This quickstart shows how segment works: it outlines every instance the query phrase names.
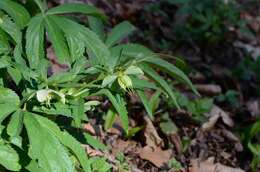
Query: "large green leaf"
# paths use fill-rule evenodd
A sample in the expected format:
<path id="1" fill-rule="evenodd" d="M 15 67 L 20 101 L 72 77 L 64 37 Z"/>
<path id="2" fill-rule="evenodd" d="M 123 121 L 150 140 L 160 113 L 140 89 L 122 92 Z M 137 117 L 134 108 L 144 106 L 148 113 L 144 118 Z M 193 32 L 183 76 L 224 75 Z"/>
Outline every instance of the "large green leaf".
<path id="1" fill-rule="evenodd" d="M 25 27 L 29 21 L 30 19 L 30 15 L 25 8 L 21 5 L 13 1 L 9 0 L 1 0 L 0 3 L 0 9 L 2 9 L 8 13 L 14 20 L 17 25 L 21 28 Z"/>
<path id="2" fill-rule="evenodd" d="M 12 116 L 9 123 L 7 127 L 7 133 L 10 137 L 14 137 L 19 136 L 20 133 L 22 129 L 23 125 L 23 112 L 21 110 L 17 110 Z"/>
<path id="3" fill-rule="evenodd" d="M 61 132 L 59 128 L 55 123 L 48 119 L 44 117 L 37 115 L 36 117 L 37 119 L 46 130 L 48 130 L 59 139 L 61 143 L 70 149 L 76 156 L 81 164 L 85 172 L 89 171 L 89 165 L 87 155 L 85 151 L 80 142 L 79 142 L 67 132 L 65 131 Z"/>
<path id="4" fill-rule="evenodd" d="M 99 38 L 96 34 L 87 28 L 69 19 L 63 17 L 53 16 L 53 18 L 58 25 L 64 31 L 66 35 L 70 35 L 73 37 L 77 38 L 77 41 L 79 40 L 84 43 L 89 53 L 90 58 L 93 65 L 103 65 L 107 64 L 107 61 L 110 56 L 110 53 L 107 47 Z M 78 44 L 79 42 L 75 42 L 73 43 Z"/>
<path id="5" fill-rule="evenodd" d="M 171 88 L 168 84 L 161 76 L 156 73 L 157 72 L 146 64 L 143 63 L 140 67 L 144 72 L 147 75 L 153 80 L 166 92 L 167 92 L 167 93 L 174 102 L 177 107 L 179 108 L 179 106 L 177 102 L 176 98 Z"/>
<path id="6" fill-rule="evenodd" d="M 2 87 L 0 87 L 0 110 L 1 108 L 0 115 L 0 123 L 11 113 L 13 112 L 19 108 L 20 100 L 19 98 L 15 92 L 9 89 Z"/>
<path id="7" fill-rule="evenodd" d="M 44 28 L 43 17 L 40 15 L 34 16 L 31 20 L 27 29 L 26 36 L 26 51 L 27 57 L 29 61 L 31 67 L 34 68 L 38 67 L 40 59 L 44 58 Z"/>
<path id="8" fill-rule="evenodd" d="M 0 145 L 0 164 L 6 168 L 7 169 L 13 171 L 20 171 L 21 167 L 19 163 L 19 157 L 15 150 L 9 145 L 5 144 L 1 142 Z"/>
<path id="9" fill-rule="evenodd" d="M 67 26 L 59 26 L 59 25 L 54 19 L 55 16 L 46 16 L 45 19 L 46 27 L 48 35 L 49 38 L 52 44 L 56 55 L 60 63 L 68 63 L 71 61 L 69 52 L 68 47 L 65 40 L 62 30 L 61 31 L 60 27 L 69 27 Z"/>
<path id="10" fill-rule="evenodd" d="M 40 167 L 44 169 L 45 171 L 62 172 L 70 172 L 74 171 L 74 168 L 70 159 L 67 151 L 57 138 L 57 137 L 44 127 L 42 125 L 37 119 L 36 114 L 25 112 L 24 119 L 25 126 L 28 134 L 30 145 L 29 152 L 29 156 L 34 160 L 38 160 L 39 166 Z"/>
<path id="11" fill-rule="evenodd" d="M 117 43 L 128 35 L 135 30 L 135 28 L 132 24 L 127 21 L 125 21 L 115 26 L 111 31 L 108 36 L 106 40 L 106 45 L 110 47 Z"/>
<path id="12" fill-rule="evenodd" d="M 57 14 L 74 13 L 82 13 L 88 15 L 90 15 L 102 18 L 103 19 L 105 19 L 105 17 L 98 9 L 93 6 L 85 4 L 79 3 L 66 3 L 53 8 L 47 11 L 47 14 Z"/>

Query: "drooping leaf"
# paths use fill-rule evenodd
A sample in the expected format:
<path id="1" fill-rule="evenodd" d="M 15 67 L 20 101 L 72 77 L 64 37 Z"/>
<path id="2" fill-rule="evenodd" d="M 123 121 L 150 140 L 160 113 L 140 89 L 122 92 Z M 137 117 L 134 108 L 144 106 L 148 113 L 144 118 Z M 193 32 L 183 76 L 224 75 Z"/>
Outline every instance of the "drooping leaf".
<path id="1" fill-rule="evenodd" d="M 161 70 L 166 72 L 170 74 L 171 76 L 176 78 L 188 85 L 192 90 L 192 91 L 198 95 L 200 95 L 199 94 L 187 76 L 181 70 L 170 63 L 158 57 L 150 57 L 152 58 L 147 58 L 145 61 L 148 63 L 150 63 L 161 69 Z"/>
<path id="2" fill-rule="evenodd" d="M 34 160 L 38 160 L 39 166 L 40 167 L 46 171 L 68 172 L 74 171 L 74 168 L 70 159 L 67 151 L 64 147 L 54 135 L 43 127 L 36 117 L 37 115 L 32 113 L 26 112 L 25 111 L 24 117 L 24 121 L 26 129 L 28 134 L 30 145 L 29 152 L 29 156 Z"/>
<path id="3" fill-rule="evenodd" d="M 149 101 L 147 97 L 148 96 L 146 96 L 144 91 L 139 90 L 137 91 L 139 98 L 140 98 L 142 102 L 149 117 L 152 119 L 154 118 L 152 109 L 149 103 Z"/>
<path id="4" fill-rule="evenodd" d="M 24 28 L 26 26 L 30 19 L 30 15 L 26 9 L 21 5 L 13 1 L 9 0 L 1 0 L 0 3 L 0 9 L 4 10 L 6 12 L 13 18 L 15 22 L 20 28 Z"/>
<path id="5" fill-rule="evenodd" d="M 150 67 L 146 64 L 143 63 L 140 67 L 144 72 L 147 75 L 152 79 L 166 92 L 167 92 L 167 93 L 174 102 L 174 103 L 177 107 L 178 109 L 179 107 L 179 106 L 177 102 L 176 98 L 171 88 L 165 80 L 160 76 Z"/>
<path id="6" fill-rule="evenodd" d="M 38 15 L 34 17 L 33 17 L 29 23 L 26 34 L 26 53 L 31 67 L 34 68 L 36 68 L 40 65 L 39 64 L 40 59 L 43 59 L 45 55 L 44 52 L 44 26 L 43 17 L 39 15 Z"/>
<path id="7" fill-rule="evenodd" d="M 125 105 L 125 104 L 120 96 L 119 98 L 118 96 L 118 100 L 109 90 L 105 89 L 103 89 L 94 94 L 95 95 L 103 95 L 107 96 L 113 105 L 116 110 L 119 114 L 119 116 L 122 122 L 123 127 L 125 132 L 128 133 L 128 126 L 129 124 L 127 112 Z"/>
<path id="8" fill-rule="evenodd" d="M 93 6 L 81 3 L 66 3 L 53 8 L 47 11 L 47 14 L 58 14 L 75 13 L 82 13 L 88 15 L 90 15 L 102 18 L 102 19 L 106 19 L 106 18 L 98 9 Z"/>
<path id="9" fill-rule="evenodd" d="M 0 145 L 0 164 L 6 168 L 7 169 L 13 171 L 20 171 L 21 167 L 19 163 L 19 157 L 15 150 L 9 145 L 5 144 L 1 142 Z"/>
<path id="10" fill-rule="evenodd" d="M 132 24 L 127 21 L 125 21 L 115 26 L 111 31 L 108 36 L 106 40 L 106 45 L 110 47 L 112 46 L 128 35 L 135 30 L 135 28 Z"/>

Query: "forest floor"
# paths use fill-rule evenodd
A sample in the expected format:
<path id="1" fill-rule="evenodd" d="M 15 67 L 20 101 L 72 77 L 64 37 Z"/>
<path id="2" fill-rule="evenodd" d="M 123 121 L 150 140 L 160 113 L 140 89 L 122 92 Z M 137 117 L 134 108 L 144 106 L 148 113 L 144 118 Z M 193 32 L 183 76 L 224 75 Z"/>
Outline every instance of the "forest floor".
<path id="1" fill-rule="evenodd" d="M 98 137 L 102 142 L 111 147 L 111 152 L 107 153 L 101 152 L 88 148 L 88 152 L 93 156 L 105 156 L 118 169 L 124 170 L 130 166 L 132 171 L 138 172 L 175 171 L 208 172 L 229 172 L 252 171 L 250 166 L 253 156 L 243 139 L 248 127 L 256 122 L 260 114 L 259 83 L 259 73 L 252 72 L 249 64 L 256 62 L 260 52 L 260 4 L 248 6 L 246 11 L 241 12 L 240 16 L 247 24 L 249 29 L 255 33 L 252 35 L 244 34 L 235 28 L 232 29 L 232 33 L 216 44 L 198 43 L 193 41 L 177 43 L 176 36 L 172 29 L 172 25 L 175 14 L 175 7 L 161 4 L 155 0 L 146 0 L 130 1 L 122 0 L 102 1 L 89 0 L 85 2 L 91 3 L 102 9 L 109 18 L 108 28 L 128 19 L 138 29 L 129 39 L 133 42 L 141 43 L 157 52 L 176 56 L 184 60 L 188 67 L 184 68 L 202 96 L 194 106 L 200 106 L 200 109 L 191 110 L 185 107 L 180 110 L 171 107 L 167 101 L 160 102 L 153 121 L 146 117 L 144 109 L 135 95 L 129 95 L 130 126 L 138 126 L 142 129 L 132 137 L 127 139 L 123 135 L 120 122 L 116 122 L 115 127 L 107 131 L 102 130 L 101 123 L 93 114 L 88 114 L 94 118 L 85 126 L 86 131 Z M 194 96 L 186 87 L 177 83 L 180 94 L 188 98 L 188 104 L 192 101 Z M 54 6 L 67 1 L 55 0 Z M 115 158 L 120 159 L 120 164 L 114 163 Z M 207 113 L 203 110 L 208 108 L 208 104 L 212 104 Z M 163 128 L 165 123 L 169 125 L 169 130 Z M 148 7 L 156 8 L 160 10 L 149 10 Z M 254 140 L 259 143 L 258 135 Z M 175 63 L 175 59 L 167 58 Z"/>

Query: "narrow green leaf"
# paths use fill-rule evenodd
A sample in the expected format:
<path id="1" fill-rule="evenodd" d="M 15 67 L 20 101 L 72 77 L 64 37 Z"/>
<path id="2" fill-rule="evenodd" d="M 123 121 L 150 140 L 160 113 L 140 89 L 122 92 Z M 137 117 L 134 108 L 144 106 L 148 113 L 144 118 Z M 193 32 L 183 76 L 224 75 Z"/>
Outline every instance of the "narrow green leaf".
<path id="1" fill-rule="evenodd" d="M 106 45 L 102 42 L 96 34 L 84 26 L 64 17 L 56 16 L 52 16 L 55 21 L 59 26 L 65 33 L 67 35 L 71 35 L 71 36 L 76 38 L 84 43 L 87 49 L 90 60 L 93 66 L 98 65 L 105 65 L 108 67 L 111 67 L 106 65 L 109 58 L 111 56 L 109 50 Z M 78 41 L 74 43 L 78 44 Z"/>
<path id="2" fill-rule="evenodd" d="M 133 88 L 137 89 L 141 89 L 142 90 L 146 88 L 155 89 L 155 90 L 159 88 L 155 85 L 155 84 L 144 79 L 140 79 L 136 77 L 132 76 L 130 76 L 131 80 L 132 80 Z"/>
<path id="3" fill-rule="evenodd" d="M 94 138 L 94 137 L 87 133 L 84 133 L 84 137 L 85 137 L 87 143 L 91 146 L 96 149 L 105 150 L 108 148 L 102 143 L 98 140 Z"/>
<path id="4" fill-rule="evenodd" d="M 117 43 L 131 33 L 135 30 L 135 28 L 132 24 L 127 21 L 125 21 L 115 26 L 111 31 L 108 36 L 106 40 L 106 45 L 110 47 L 111 47 L 115 44 Z"/>
<path id="5" fill-rule="evenodd" d="M 60 63 L 64 63 L 68 64 L 69 63 L 71 59 L 68 57 L 70 57 L 68 47 L 65 41 L 65 39 L 63 33 L 58 24 L 54 19 L 54 16 L 48 16 L 46 17 L 45 18 L 46 27 L 48 35 L 48 36 L 53 46 L 55 53 L 56 54 L 58 59 Z"/>
<path id="6" fill-rule="evenodd" d="M 7 169 L 13 171 L 20 171 L 21 167 L 19 163 L 19 157 L 15 150 L 9 145 L 2 143 L 0 143 L 0 164 L 6 168 Z"/>
<path id="7" fill-rule="evenodd" d="M 105 122 L 104 127 L 106 131 L 111 128 L 112 128 L 113 125 L 116 119 L 116 112 L 114 110 L 110 109 L 109 109 L 107 113 L 105 118 Z"/>
<path id="8" fill-rule="evenodd" d="M 1 0 L 0 3 L 0 9 L 2 9 L 8 13 L 14 20 L 17 25 L 21 28 L 24 28 L 26 26 L 30 19 L 30 15 L 26 9 L 21 5 L 13 1 L 9 0 Z"/>
<path id="9" fill-rule="evenodd" d="M 108 97 L 108 98 L 111 102 L 116 110 L 119 114 L 119 116 L 122 122 L 123 127 L 125 132 L 128 133 L 128 126 L 129 124 L 127 111 L 125 105 L 125 104 L 122 99 L 121 97 L 118 97 L 119 100 L 118 101 L 116 97 L 114 97 L 114 96 L 110 91 L 106 89 L 103 89 L 94 94 L 95 95 L 104 95 Z"/>
<path id="10" fill-rule="evenodd" d="M 170 74 L 171 76 L 176 78 L 185 83 L 192 89 L 192 91 L 198 95 L 200 95 L 199 94 L 196 89 L 193 85 L 191 81 L 189 79 L 180 69 L 168 62 L 158 57 L 151 57 L 144 60 L 148 63 L 150 63 L 161 69 L 161 70 L 166 72 Z"/>
<path id="11" fill-rule="evenodd" d="M 154 113 L 157 108 L 158 108 L 160 101 L 160 96 L 162 92 L 161 90 L 157 90 L 152 96 L 149 102 L 151 108 L 153 113 Z"/>
<path id="12" fill-rule="evenodd" d="M 143 63 L 140 67 L 144 72 L 147 75 L 152 79 L 159 85 L 160 85 L 165 92 L 167 92 L 167 93 L 174 102 L 174 103 L 177 107 L 178 109 L 179 107 L 179 106 L 177 102 L 176 98 L 171 88 L 165 80 L 160 76 L 150 67 L 146 64 Z"/>
<path id="13" fill-rule="evenodd" d="M 33 0 L 37 5 L 40 9 L 43 14 L 47 9 L 47 5 L 46 0 Z"/>
<path id="14" fill-rule="evenodd" d="M 52 14 L 58 14 L 75 13 L 82 13 L 88 15 L 97 16 L 95 17 L 100 17 L 102 19 L 106 19 L 106 18 L 100 11 L 100 10 L 93 6 L 81 3 L 66 3 L 53 8 L 47 11 L 48 16 L 49 15 Z"/>
<path id="15" fill-rule="evenodd" d="M 151 119 L 154 119 L 153 112 L 151 107 L 149 103 L 149 101 L 147 97 L 148 96 L 146 96 L 144 91 L 138 90 L 137 92 L 139 97 L 141 100 L 143 104 L 148 115 Z"/>
<path id="16" fill-rule="evenodd" d="M 106 36 L 105 33 L 104 29 L 104 25 L 101 19 L 95 17 L 89 16 L 88 17 L 88 21 L 90 29 L 97 34 L 102 41 L 104 41 Z"/>
<path id="17" fill-rule="evenodd" d="M 33 17 L 30 22 L 26 32 L 26 53 L 31 67 L 34 68 L 36 68 L 40 65 L 39 64 L 40 59 L 44 58 L 45 54 L 44 53 L 44 28 L 43 17 L 39 15 L 38 15 L 34 17 Z"/>
<path id="18" fill-rule="evenodd" d="M 40 167 L 42 168 L 46 171 L 69 172 L 75 171 L 70 158 L 67 151 L 61 144 L 57 138 L 50 132 L 43 127 L 36 117 L 37 115 L 32 113 L 26 112 L 25 111 L 24 117 L 24 121 L 26 129 L 28 134 L 30 145 L 29 152 L 29 156 L 34 160 L 38 160 L 39 166 Z"/>

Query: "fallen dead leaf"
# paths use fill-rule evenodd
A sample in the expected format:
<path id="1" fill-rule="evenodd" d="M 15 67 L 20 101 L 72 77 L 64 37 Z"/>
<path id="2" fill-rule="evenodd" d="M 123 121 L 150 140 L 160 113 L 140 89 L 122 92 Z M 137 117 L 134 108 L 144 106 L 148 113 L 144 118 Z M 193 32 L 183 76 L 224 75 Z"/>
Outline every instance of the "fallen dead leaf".
<path id="1" fill-rule="evenodd" d="M 260 101 L 258 100 L 251 100 L 247 102 L 246 105 L 246 106 L 248 110 L 251 114 L 252 116 L 257 117 L 259 114 L 260 116 Z"/>
<path id="2" fill-rule="evenodd" d="M 146 123 L 146 125 L 144 133 L 146 140 L 146 145 L 147 145 L 154 148 L 158 147 L 158 146 L 163 144 L 163 141 L 158 134 L 152 122 L 149 118 L 150 117 L 145 116 L 144 119 Z"/>
<path id="3" fill-rule="evenodd" d="M 235 168 L 229 167 L 219 163 L 214 163 L 214 158 L 212 157 L 210 158 L 209 158 L 205 161 L 201 162 L 197 159 L 191 160 L 191 167 L 189 169 L 190 172 L 244 172 L 244 170 L 242 170 L 239 168 Z"/>
<path id="4" fill-rule="evenodd" d="M 209 117 L 209 118 L 208 122 L 204 123 L 202 126 L 202 130 L 207 131 L 213 128 L 220 117 L 221 117 L 222 120 L 227 126 L 232 127 L 234 126 L 234 122 L 233 121 L 226 112 L 219 107 L 215 105 L 214 104 L 211 110 L 208 115 Z"/>
<path id="5" fill-rule="evenodd" d="M 172 150 L 163 150 L 159 147 L 153 148 L 149 146 L 146 146 L 142 148 L 139 153 L 140 158 L 147 160 L 154 164 L 155 166 L 160 168 L 161 167 L 165 166 L 170 159 L 172 155 Z"/>
<path id="6" fill-rule="evenodd" d="M 209 84 L 196 84 L 195 86 L 200 93 L 208 95 L 217 95 L 221 93 L 222 91 L 221 87 L 219 85 Z"/>

